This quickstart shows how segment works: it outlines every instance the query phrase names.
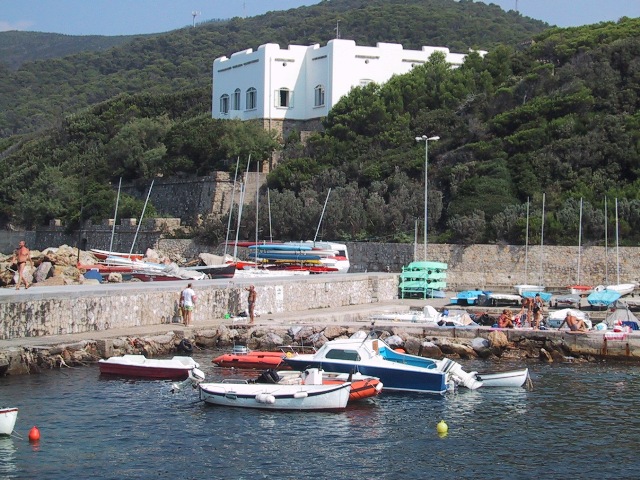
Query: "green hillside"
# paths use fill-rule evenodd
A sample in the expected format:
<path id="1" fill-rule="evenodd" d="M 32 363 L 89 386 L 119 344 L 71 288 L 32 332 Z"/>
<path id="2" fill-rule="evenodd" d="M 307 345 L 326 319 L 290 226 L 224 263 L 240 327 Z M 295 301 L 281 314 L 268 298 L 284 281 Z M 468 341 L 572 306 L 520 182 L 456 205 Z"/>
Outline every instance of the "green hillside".
<path id="1" fill-rule="evenodd" d="M 250 122 L 217 121 L 210 118 L 210 66 L 214 57 L 268 42 L 293 43 L 326 42 L 339 17 L 341 38 L 354 38 L 358 43 L 399 42 L 409 49 L 436 43 L 460 51 L 472 46 L 490 51 L 486 57 L 470 54 L 464 66 L 453 71 L 437 54 L 428 63 L 384 84 L 355 89 L 335 106 L 324 122 L 325 130 L 302 145 L 296 133 L 284 140 L 281 163 L 269 176 L 270 219 L 266 208 L 260 209 L 259 225 L 271 225 L 274 237 L 285 239 L 313 238 L 327 192 L 331 189 L 320 237 L 351 240 L 413 241 L 415 222 L 423 217 L 425 145 L 414 140 L 417 135 L 439 136 L 441 141 L 429 143 L 429 241 L 456 243 L 498 242 L 524 244 L 526 228 L 526 202 L 530 199 L 529 243 L 540 241 L 543 192 L 545 199 L 544 241 L 552 245 L 577 243 L 580 198 L 584 199 L 583 244 L 603 243 L 605 221 L 604 202 L 607 197 L 609 234 L 613 239 L 615 220 L 614 202 L 617 198 L 621 243 L 633 245 L 639 241 L 640 207 L 640 113 L 640 18 L 576 28 L 540 30 L 544 25 L 478 2 L 446 0 L 405 2 L 344 0 L 247 19 L 234 19 L 139 40 L 103 53 L 94 53 L 35 63 L 50 73 L 31 86 L 33 95 L 46 105 L 38 115 L 20 117 L 25 132 L 51 125 L 46 131 L 9 136 L 0 141 L 3 161 L 0 165 L 0 221 L 33 227 L 61 217 L 72 229 L 80 217 L 99 220 L 111 216 L 115 197 L 111 184 L 119 180 L 140 181 L 158 176 L 202 175 L 219 168 L 233 171 L 237 158 L 267 159 L 279 145 L 274 137 Z M 198 231 L 213 241 L 223 237 L 225 222 L 211 221 Z M 256 219 L 245 216 L 241 236 L 253 237 Z M 133 199 L 125 199 L 119 218 L 140 208 Z M 197 40 L 203 47 L 191 56 L 184 51 Z M 428 27 L 437 13 L 443 20 Z M 24 93 L 18 85 L 14 102 Z M 58 114 L 48 102 L 58 102 Z M 25 74 L 26 63 L 16 74 Z"/>
<path id="2" fill-rule="evenodd" d="M 54 126 L 66 115 L 123 93 L 146 93 L 169 94 L 192 88 L 211 87 L 211 68 L 214 58 L 271 42 L 282 45 L 297 44 L 325 43 L 334 37 L 336 23 L 340 22 L 341 37 L 352 39 L 362 45 L 373 45 L 377 42 L 400 42 L 407 48 L 419 48 L 423 45 L 449 46 L 453 51 L 467 51 L 470 47 L 490 49 L 501 43 L 517 44 L 544 30 L 544 23 L 504 12 L 497 7 L 469 1 L 436 0 L 334 0 L 283 12 L 271 12 L 257 17 L 205 22 L 194 28 L 186 28 L 159 35 L 135 38 L 129 43 L 101 52 L 86 52 L 60 58 L 23 63 L 17 71 L 0 65 L 0 138 Z"/>
<path id="3" fill-rule="evenodd" d="M 103 51 L 115 46 L 121 45 L 141 36 L 100 36 L 96 35 L 84 36 L 74 36 L 51 33 L 9 31 L 0 33 L 0 63 L 12 70 L 17 70 L 23 63 L 62 57 L 82 52 L 92 52 Z"/>

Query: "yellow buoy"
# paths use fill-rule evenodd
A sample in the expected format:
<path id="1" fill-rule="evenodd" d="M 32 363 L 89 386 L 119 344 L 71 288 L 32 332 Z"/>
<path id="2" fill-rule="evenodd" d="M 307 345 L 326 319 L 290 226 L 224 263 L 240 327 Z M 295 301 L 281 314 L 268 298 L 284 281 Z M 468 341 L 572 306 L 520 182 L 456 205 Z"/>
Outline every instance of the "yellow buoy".
<path id="1" fill-rule="evenodd" d="M 448 431 L 448 426 L 443 419 L 437 425 L 437 432 L 441 434 L 447 433 Z"/>

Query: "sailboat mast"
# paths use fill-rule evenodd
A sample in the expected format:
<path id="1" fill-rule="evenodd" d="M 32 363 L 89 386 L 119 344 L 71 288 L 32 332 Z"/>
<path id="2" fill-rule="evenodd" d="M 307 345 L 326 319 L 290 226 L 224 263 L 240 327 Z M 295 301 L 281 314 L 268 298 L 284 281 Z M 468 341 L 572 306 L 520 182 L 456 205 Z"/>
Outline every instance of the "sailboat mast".
<path id="1" fill-rule="evenodd" d="M 143 209 L 140 219 L 132 245 L 129 254 L 131 255 L 133 251 L 142 222 L 150 196 L 154 183 L 155 179 L 153 179 L 151 184 L 149 190 Z"/>
<path id="2" fill-rule="evenodd" d="M 617 280 L 617 284 L 620 285 L 620 275 L 619 252 L 619 232 L 618 209 L 618 200 L 616 197 L 615 202 L 615 207 L 616 229 L 616 264 Z"/>
<path id="3" fill-rule="evenodd" d="M 116 222 L 121 188 L 122 177 L 120 177 L 116 202 L 113 221 L 112 232 L 109 249 L 109 253 L 113 252 L 113 244 L 115 233 Z"/>
<path id="4" fill-rule="evenodd" d="M 270 204 L 270 191 L 271 190 L 267 189 L 268 213 L 269 223 L 269 236 L 271 244 L 273 242 L 272 225 L 272 220 Z"/>
<path id="5" fill-rule="evenodd" d="M 543 253 L 544 239 L 544 235 L 545 213 L 545 193 L 543 193 L 542 206 L 542 212 L 541 235 L 541 240 L 540 263 L 540 267 L 539 280 L 540 278 L 539 284 L 544 286 L 543 270 L 544 272 L 544 257 Z"/>
<path id="6" fill-rule="evenodd" d="M 238 155 L 236 166 L 233 185 L 231 198 L 229 210 L 229 214 L 224 252 L 224 258 L 226 259 L 227 252 L 230 232 L 230 228 L 232 217 L 233 207 L 236 187 L 240 157 Z"/>
<path id="7" fill-rule="evenodd" d="M 579 222 L 579 229 L 578 248 L 578 252 L 577 275 L 577 285 L 580 285 L 581 261 L 581 248 L 582 226 L 583 204 L 583 198 L 580 199 Z"/>
<path id="8" fill-rule="evenodd" d="M 331 190 L 331 188 L 329 188 L 322 211 L 321 215 L 314 238 L 314 244 L 315 244 L 323 218 Z"/>
<path id="9" fill-rule="evenodd" d="M 605 237 L 605 284 L 608 284 L 608 238 L 607 215 L 608 211 L 607 206 L 607 199 L 605 196 L 604 209 L 604 215 Z"/>
<path id="10" fill-rule="evenodd" d="M 525 252 L 525 278 L 524 283 L 528 285 L 528 251 L 529 229 L 529 213 L 530 203 L 530 199 L 528 196 L 527 200 L 526 217 L 526 229 Z"/>
<path id="11" fill-rule="evenodd" d="M 258 226 L 259 220 L 259 187 L 260 189 L 259 180 L 259 169 L 260 163 L 259 160 L 256 164 L 256 211 L 255 234 L 255 243 L 258 244 L 259 236 L 259 224 Z"/>
<path id="12" fill-rule="evenodd" d="M 235 260 L 237 257 L 237 253 L 239 237 L 239 233 L 242 213 L 244 203 L 245 191 L 245 184 L 243 181 L 240 186 L 239 200 L 238 207 L 238 215 L 236 233 L 234 249 L 233 256 Z"/>

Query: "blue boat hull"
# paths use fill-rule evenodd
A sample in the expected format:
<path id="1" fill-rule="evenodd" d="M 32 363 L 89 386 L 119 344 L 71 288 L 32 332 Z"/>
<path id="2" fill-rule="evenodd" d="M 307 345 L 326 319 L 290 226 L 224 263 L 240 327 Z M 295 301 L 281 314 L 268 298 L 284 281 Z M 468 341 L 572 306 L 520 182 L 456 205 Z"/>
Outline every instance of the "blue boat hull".
<path id="1" fill-rule="evenodd" d="M 416 371 L 386 368 L 377 366 L 369 366 L 360 364 L 356 362 L 350 363 L 342 361 L 333 362 L 329 361 L 318 362 L 311 360 L 304 360 L 293 358 L 284 358 L 285 362 L 295 370 L 302 371 L 308 368 L 321 368 L 328 372 L 349 373 L 356 371 L 364 375 L 378 377 L 383 384 L 383 390 L 411 391 L 424 393 L 443 394 L 447 391 L 446 378 L 446 374 L 435 370 L 433 372 L 425 371 Z"/>

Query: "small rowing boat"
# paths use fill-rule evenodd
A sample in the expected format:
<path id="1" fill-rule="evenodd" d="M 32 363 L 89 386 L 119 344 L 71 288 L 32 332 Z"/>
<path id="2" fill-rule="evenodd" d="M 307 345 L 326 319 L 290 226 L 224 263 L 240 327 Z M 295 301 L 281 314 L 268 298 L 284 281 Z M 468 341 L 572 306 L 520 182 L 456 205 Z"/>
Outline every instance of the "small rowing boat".
<path id="1" fill-rule="evenodd" d="M 363 375 L 358 372 L 352 374 L 324 372 L 320 369 L 322 384 L 326 385 L 337 384 L 341 384 L 345 382 L 351 382 L 351 387 L 349 397 L 349 402 L 359 401 L 379 395 L 382 391 L 383 385 L 379 378 Z M 267 370 L 260 375 L 255 382 L 262 383 L 297 384 L 304 383 L 310 371 L 300 372 L 294 371 L 278 372 L 271 370 Z"/>
<path id="2" fill-rule="evenodd" d="M 194 376 L 204 378 L 204 374 L 198 369 L 199 364 L 190 357 L 186 356 L 175 356 L 170 359 L 149 359 L 142 355 L 136 355 L 129 354 L 119 357 L 111 357 L 108 359 L 102 359 L 98 361 L 101 374 L 107 374 L 152 379 L 163 379 L 182 380 Z"/>
<path id="3" fill-rule="evenodd" d="M 316 381 L 320 371 L 315 369 L 302 384 L 284 385 L 280 384 L 250 383 L 246 380 L 238 380 L 216 383 L 199 383 L 199 390 L 200 399 L 207 403 L 221 406 L 273 410 L 324 410 L 328 411 L 345 409 L 349 398 L 351 383 L 345 382 L 338 384 L 325 385 Z"/>
<path id="4" fill-rule="evenodd" d="M 530 380 L 528 368 L 501 372 L 481 373 L 476 373 L 476 379 L 482 383 L 483 388 L 489 387 L 492 388 L 512 388 L 523 387 Z"/>
<path id="5" fill-rule="evenodd" d="M 17 419 L 18 412 L 18 408 L 0 408 L 0 435 L 11 435 L 14 429 L 15 424 Z"/>

